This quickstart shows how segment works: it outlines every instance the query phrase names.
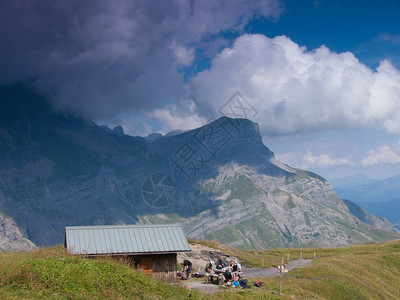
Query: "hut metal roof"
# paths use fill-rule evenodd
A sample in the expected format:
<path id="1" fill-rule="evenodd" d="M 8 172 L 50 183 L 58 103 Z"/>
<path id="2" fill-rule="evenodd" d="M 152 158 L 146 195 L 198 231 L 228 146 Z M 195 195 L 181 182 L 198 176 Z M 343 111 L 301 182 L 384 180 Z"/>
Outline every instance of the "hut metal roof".
<path id="1" fill-rule="evenodd" d="M 84 254 L 88 255 L 111 254 L 117 255 L 130 254 L 140 254 L 163 253 L 191 251 L 189 245 L 181 224 L 169 224 L 149 225 L 145 225 L 123 225 L 101 226 L 70 226 L 66 227 L 65 240 L 65 247 L 73 254 Z"/>

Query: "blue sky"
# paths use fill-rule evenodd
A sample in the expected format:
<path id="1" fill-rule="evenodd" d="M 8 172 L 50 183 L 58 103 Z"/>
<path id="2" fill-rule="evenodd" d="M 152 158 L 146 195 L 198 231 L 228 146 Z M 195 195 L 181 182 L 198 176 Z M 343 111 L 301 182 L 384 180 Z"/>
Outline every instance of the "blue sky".
<path id="1" fill-rule="evenodd" d="M 296 1 L 284 1 L 285 9 L 275 23 L 268 20 L 250 22 L 247 29 L 252 33 L 260 33 L 272 37 L 278 35 L 286 35 L 300 45 L 304 45 L 309 49 L 315 49 L 323 44 L 333 51 L 338 52 L 344 52 L 349 51 L 353 53 L 364 63 L 372 67 L 376 68 L 382 58 L 391 58 L 398 65 L 399 28 L 400 22 L 397 16 L 400 8 L 400 2 L 395 0 L 383 1 Z"/>
<path id="2" fill-rule="evenodd" d="M 25 83 L 50 100 L 55 109 L 73 113 L 109 126 L 122 125 L 128 134 L 141 136 L 156 132 L 166 132 L 176 129 L 190 129 L 203 125 L 212 117 L 221 116 L 221 108 L 238 91 L 258 113 L 247 116 L 259 124 L 264 142 L 280 160 L 292 166 L 314 171 L 332 181 L 372 178 L 381 179 L 400 173 L 400 17 L 400 1 L 334 1 L 222 0 L 218 1 L 150 0 L 75 0 L 63 1 L 41 0 L 21 1 L 2 1 L 0 8 L 0 84 L 7 85 L 19 82 Z"/>

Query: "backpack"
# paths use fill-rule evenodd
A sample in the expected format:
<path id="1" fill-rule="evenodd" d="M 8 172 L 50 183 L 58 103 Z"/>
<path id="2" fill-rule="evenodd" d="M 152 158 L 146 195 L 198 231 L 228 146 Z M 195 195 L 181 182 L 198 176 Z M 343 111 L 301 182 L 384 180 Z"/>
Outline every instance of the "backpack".
<path id="1" fill-rule="evenodd" d="M 253 284 L 254 286 L 259 287 L 263 286 L 265 284 L 261 281 L 255 281 Z"/>
<path id="2" fill-rule="evenodd" d="M 245 279 L 241 279 L 239 282 L 239 286 L 243 288 L 250 288 L 252 287 L 247 284 L 247 280 Z"/>

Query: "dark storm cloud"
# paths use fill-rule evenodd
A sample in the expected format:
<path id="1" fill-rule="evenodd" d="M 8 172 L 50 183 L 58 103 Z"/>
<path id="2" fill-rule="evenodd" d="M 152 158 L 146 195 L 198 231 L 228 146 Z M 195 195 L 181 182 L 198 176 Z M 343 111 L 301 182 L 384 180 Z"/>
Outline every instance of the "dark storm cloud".
<path id="1" fill-rule="evenodd" d="M 51 0 L 12 1 L 0 0 L 0 84 L 12 84 L 19 81 L 31 84 L 43 94 L 51 99 L 56 107 L 73 111 L 90 118 L 108 118 L 128 109 L 149 110 L 165 103 L 178 102 L 186 93 L 181 74 L 176 71 L 182 65 L 190 65 L 194 58 L 195 48 L 204 45 L 204 37 L 214 35 L 223 30 L 241 30 L 248 20 L 255 15 L 276 16 L 281 11 L 277 1 L 181 1 L 165 0 L 161 1 L 95 0 L 65 0 L 61 1 Z"/>

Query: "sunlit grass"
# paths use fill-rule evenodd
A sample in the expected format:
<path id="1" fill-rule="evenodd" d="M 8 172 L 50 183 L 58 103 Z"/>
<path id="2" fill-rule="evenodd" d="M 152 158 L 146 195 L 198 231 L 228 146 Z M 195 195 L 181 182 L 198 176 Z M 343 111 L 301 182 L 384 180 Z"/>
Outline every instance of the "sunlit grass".
<path id="1" fill-rule="evenodd" d="M 316 258 L 308 267 L 294 270 L 284 276 L 282 293 L 286 295 L 310 299 L 400 299 L 400 240 L 385 243 L 335 248 L 284 249 L 261 251 L 252 251 L 235 249 L 217 242 L 191 240 L 195 242 L 219 249 L 238 258 L 247 265 L 260 267 L 264 258 L 264 267 L 278 266 L 283 258 L 286 264 L 288 253 L 290 260 L 300 258 L 300 252 L 303 258 L 313 259 L 315 252 Z M 265 286 L 265 293 L 279 292 L 279 278 L 264 278 Z"/>
<path id="2" fill-rule="evenodd" d="M 96 259 L 85 258 L 69 255 L 62 246 L 28 252 L 10 253 L 0 253 L 0 299 L 39 299 L 46 298 L 85 299 L 169 299 L 173 298 L 186 299 L 189 292 L 183 288 L 156 281 L 151 278 L 132 269 L 123 261 L 116 261 L 110 258 Z"/>
<path id="3" fill-rule="evenodd" d="M 282 296 L 278 296 L 279 288 L 279 278 L 257 278 L 265 283 L 264 287 L 247 289 L 221 288 L 220 292 L 210 295 L 188 290 L 179 286 L 159 282 L 132 269 L 125 260 L 117 261 L 110 258 L 92 259 L 72 256 L 61 246 L 26 252 L 0 252 L 0 299 L 199 299 L 289 299 L 293 298 L 300 299 L 400 299 L 400 241 L 338 248 L 283 249 L 263 251 L 238 250 L 216 242 L 204 241 L 194 241 L 208 246 L 219 249 L 238 258 L 248 266 L 261 266 L 264 260 L 264 267 L 278 266 L 283 256 L 286 264 L 288 252 L 291 260 L 299 258 L 302 251 L 303 258 L 313 258 L 316 252 L 315 260 L 307 267 L 290 271 L 283 279 Z"/>

